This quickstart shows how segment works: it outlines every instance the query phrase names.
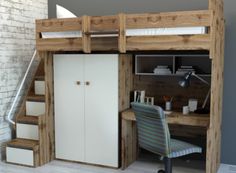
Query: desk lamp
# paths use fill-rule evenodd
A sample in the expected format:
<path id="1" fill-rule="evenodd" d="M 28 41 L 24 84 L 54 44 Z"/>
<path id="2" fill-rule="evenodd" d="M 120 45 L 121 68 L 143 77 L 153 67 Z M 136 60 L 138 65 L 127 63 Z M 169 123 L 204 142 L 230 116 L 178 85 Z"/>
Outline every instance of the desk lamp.
<path id="1" fill-rule="evenodd" d="M 190 80 L 192 76 L 196 77 L 198 79 L 202 82 L 208 85 L 209 86 L 210 86 L 209 82 L 208 82 L 199 76 L 192 72 L 189 72 L 185 74 L 183 78 L 179 81 L 179 85 L 184 88 L 186 88 L 190 86 Z M 206 104 L 209 98 L 210 94 L 210 88 L 209 91 L 207 94 L 203 104 L 202 107 L 196 110 L 195 113 L 204 114 L 208 114 L 210 112 L 209 109 L 206 108 Z"/>

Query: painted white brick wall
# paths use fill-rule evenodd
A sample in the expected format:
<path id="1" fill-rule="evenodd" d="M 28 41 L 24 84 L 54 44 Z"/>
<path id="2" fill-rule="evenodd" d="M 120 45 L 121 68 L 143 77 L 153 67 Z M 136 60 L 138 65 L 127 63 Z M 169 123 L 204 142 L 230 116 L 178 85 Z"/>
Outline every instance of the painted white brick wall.
<path id="1" fill-rule="evenodd" d="M 16 92 L 17 87 L 26 69 L 33 52 L 35 45 L 35 19 L 47 18 L 48 14 L 48 0 L 0 0 L 0 153 L 4 153 L 5 148 L 3 144 L 11 138 L 11 131 L 9 125 L 6 121 L 6 116 L 9 110 L 10 103 L 12 102 L 13 97 Z"/>

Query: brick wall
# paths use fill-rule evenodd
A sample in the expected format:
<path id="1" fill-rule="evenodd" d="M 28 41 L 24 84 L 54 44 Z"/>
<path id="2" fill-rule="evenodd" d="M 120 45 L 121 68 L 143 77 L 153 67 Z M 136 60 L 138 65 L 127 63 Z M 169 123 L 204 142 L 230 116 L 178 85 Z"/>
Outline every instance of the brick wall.
<path id="1" fill-rule="evenodd" d="M 4 154 L 4 143 L 11 138 L 11 131 L 9 125 L 6 121 L 6 117 L 9 110 L 9 107 L 12 101 L 18 85 L 26 69 L 33 52 L 35 44 L 35 19 L 47 18 L 48 9 L 47 0 L 0 0 L 0 152 Z"/>

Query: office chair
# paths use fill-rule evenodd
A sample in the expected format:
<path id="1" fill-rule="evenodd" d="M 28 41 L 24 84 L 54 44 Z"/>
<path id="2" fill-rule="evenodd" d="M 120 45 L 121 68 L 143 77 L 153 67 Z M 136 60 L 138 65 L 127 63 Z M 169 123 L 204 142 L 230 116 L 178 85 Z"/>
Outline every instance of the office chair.
<path id="1" fill-rule="evenodd" d="M 138 138 L 139 146 L 144 149 L 153 153 L 160 155 L 164 160 L 165 166 L 165 170 L 159 170 L 158 173 L 172 173 L 172 163 L 171 159 L 183 156 L 194 153 L 201 153 L 202 149 L 194 145 L 181 141 L 175 139 L 171 139 L 168 126 L 163 109 L 158 106 L 154 106 L 138 103 L 131 103 L 133 109 L 136 117 L 137 126 L 138 130 Z"/>

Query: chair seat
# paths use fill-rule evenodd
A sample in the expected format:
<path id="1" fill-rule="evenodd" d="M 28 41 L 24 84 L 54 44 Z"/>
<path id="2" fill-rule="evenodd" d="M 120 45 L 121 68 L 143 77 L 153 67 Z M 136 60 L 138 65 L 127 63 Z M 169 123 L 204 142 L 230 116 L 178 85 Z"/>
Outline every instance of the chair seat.
<path id="1" fill-rule="evenodd" d="M 175 158 L 190 154 L 195 153 L 202 153 L 202 148 L 199 147 L 188 143 L 186 142 L 180 141 L 175 139 L 171 139 L 170 143 L 171 147 L 171 152 L 168 156 L 168 158 Z"/>

